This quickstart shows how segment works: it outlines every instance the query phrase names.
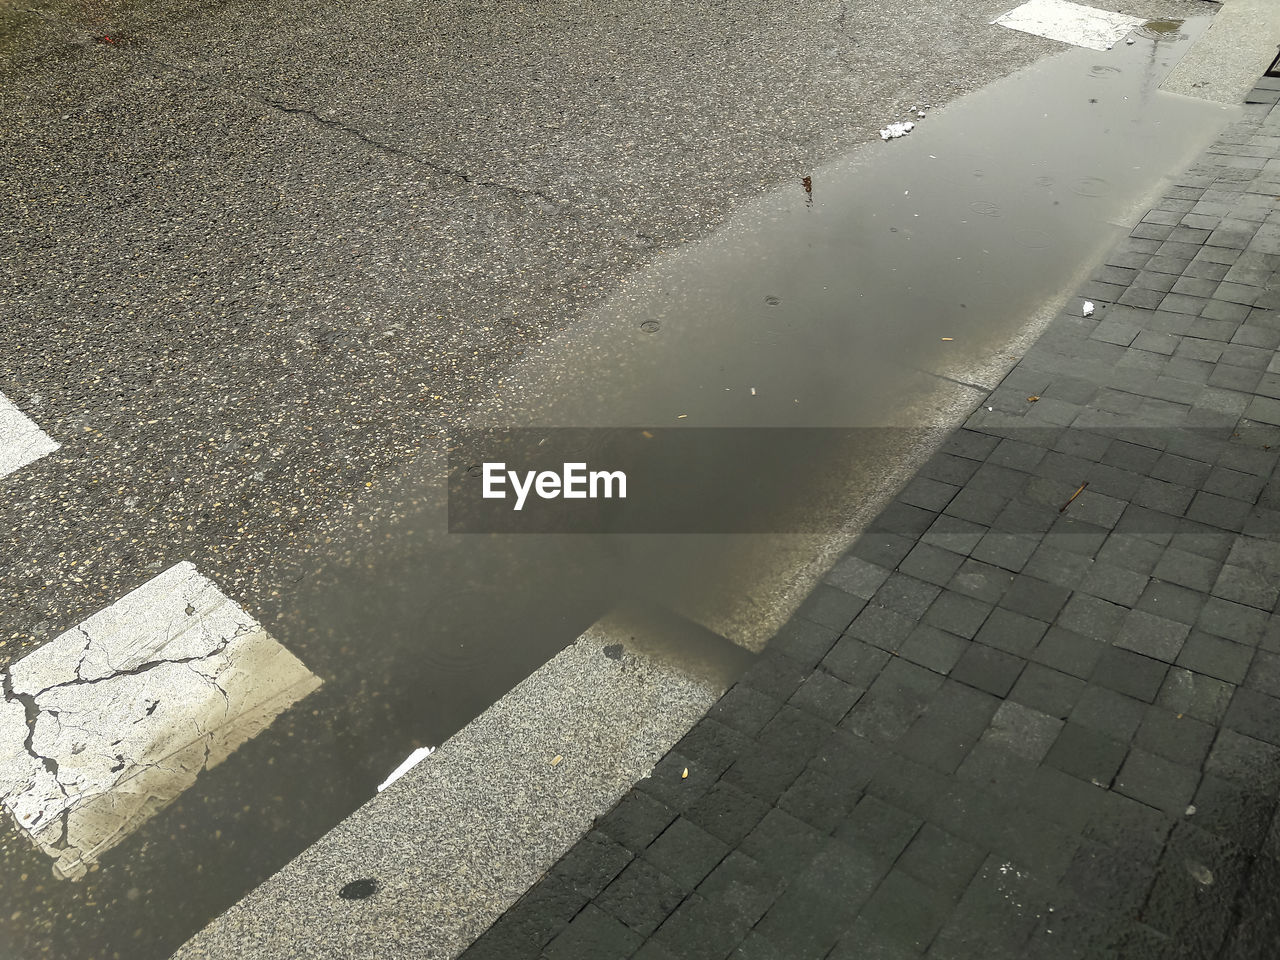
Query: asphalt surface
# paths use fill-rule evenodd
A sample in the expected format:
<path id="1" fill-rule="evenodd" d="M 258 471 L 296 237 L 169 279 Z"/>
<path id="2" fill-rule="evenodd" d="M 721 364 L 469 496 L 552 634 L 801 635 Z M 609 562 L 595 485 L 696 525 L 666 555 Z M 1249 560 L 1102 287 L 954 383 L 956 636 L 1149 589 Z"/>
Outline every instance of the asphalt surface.
<path id="1" fill-rule="evenodd" d="M 1021 361 L 875 521 L 747 673 L 647 776 L 462 956 L 466 958 L 789 958 L 1271 958 L 1280 934 L 1280 779 L 1280 207 L 1280 80 L 1265 79 L 1248 98 L 1251 104 L 1103 261 Z"/>
<path id="2" fill-rule="evenodd" d="M 25 891 L 2 933 L 15 956 L 160 956 L 357 805 L 412 744 L 442 740 L 580 632 L 609 600 L 590 595 L 555 611 L 538 610 L 539 577 L 559 573 L 546 563 L 524 583 L 495 583 L 475 557 L 422 558 L 390 531 L 414 506 L 404 498 L 449 427 L 480 401 L 502 395 L 513 360 L 595 304 L 638 267 L 717 228 L 734 206 L 859 144 L 914 103 L 941 105 L 1058 48 L 1054 43 L 988 26 L 1003 7 L 924 3 L 892 10 L 831 5 L 805 11 L 751 4 L 620 8 L 378 5 L 228 4 L 49 5 L 0 9 L 0 180 L 5 188 L 0 390 L 62 447 L 0 482 L 0 662 L 10 664 L 177 561 L 190 561 L 327 681 L 303 717 L 290 716 L 244 750 L 253 778 L 225 765 L 136 840 L 127 871 L 95 876 L 71 893 L 25 882 L 48 868 L 16 833 L 5 838 L 5 886 Z M 428 581 L 431 562 L 464 571 L 453 623 L 490 611 L 471 633 L 433 629 L 418 610 L 346 609 L 319 628 L 301 612 L 315 595 L 382 579 L 368 561 L 381 553 Z M 1165 0 L 1140 11 L 1153 18 L 1202 12 L 1192 0 Z M 413 636 L 422 661 L 411 667 L 379 636 Z M 283 787 L 325 770 L 308 801 Z M 218 879 L 182 884 L 194 860 Z M 591 556 L 564 558 L 564 570 L 591 570 Z M 330 681 L 352 675 L 358 695 Z M 128 936 L 103 933 L 103 916 Z"/>

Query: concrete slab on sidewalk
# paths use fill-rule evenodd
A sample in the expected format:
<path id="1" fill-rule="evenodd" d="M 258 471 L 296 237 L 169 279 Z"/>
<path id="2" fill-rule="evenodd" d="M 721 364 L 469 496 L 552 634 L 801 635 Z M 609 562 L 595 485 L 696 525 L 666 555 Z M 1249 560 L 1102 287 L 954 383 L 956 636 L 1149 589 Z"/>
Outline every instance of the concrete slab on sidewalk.
<path id="1" fill-rule="evenodd" d="M 616 614 L 601 621 L 428 757 L 181 948 L 174 960 L 252 956 L 258 960 L 292 960 L 301 955 L 349 960 L 395 957 L 447 958 L 456 956 L 588 830 L 594 818 L 609 809 L 711 705 L 752 659 L 751 655 L 679 618 Z M 346 899 L 338 892 L 356 880 L 371 880 L 367 898 Z"/>
<path id="2" fill-rule="evenodd" d="M 1224 0 L 1209 30 L 1172 71 L 1160 87 L 1167 92 L 1200 98 L 1227 104 L 1237 104 L 1254 87 L 1258 77 L 1275 59 L 1280 48 L 1280 6 L 1268 0 Z"/>

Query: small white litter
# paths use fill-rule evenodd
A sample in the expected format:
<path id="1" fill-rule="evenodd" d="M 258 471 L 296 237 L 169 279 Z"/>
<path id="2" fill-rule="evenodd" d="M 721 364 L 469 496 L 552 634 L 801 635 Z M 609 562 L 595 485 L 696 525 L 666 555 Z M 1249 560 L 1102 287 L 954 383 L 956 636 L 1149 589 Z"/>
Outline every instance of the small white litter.
<path id="1" fill-rule="evenodd" d="M 881 129 L 880 133 L 882 140 L 886 141 L 904 136 L 912 131 L 915 125 L 913 122 L 909 121 L 893 122 L 886 127 Z"/>
<path id="2" fill-rule="evenodd" d="M 1083 316 L 1088 317 L 1094 313 L 1095 305 L 1090 301 L 1084 301 L 1083 306 Z"/>
<path id="3" fill-rule="evenodd" d="M 402 777 L 412 768 L 435 751 L 436 747 L 423 747 L 414 750 L 407 759 L 398 766 L 389 776 L 386 780 L 376 788 L 379 793 L 383 791 L 393 783 Z"/>

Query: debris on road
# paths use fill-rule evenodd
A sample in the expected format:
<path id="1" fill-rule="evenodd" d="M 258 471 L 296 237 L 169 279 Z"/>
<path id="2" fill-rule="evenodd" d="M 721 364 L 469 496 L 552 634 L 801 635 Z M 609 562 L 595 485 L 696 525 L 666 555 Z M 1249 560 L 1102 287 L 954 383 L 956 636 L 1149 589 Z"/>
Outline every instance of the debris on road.
<path id="1" fill-rule="evenodd" d="M 423 747 L 414 750 L 377 788 L 377 792 L 381 793 L 388 787 L 424 759 L 435 751 L 436 747 Z"/>
<path id="2" fill-rule="evenodd" d="M 915 124 L 910 121 L 898 121 L 890 124 L 886 127 L 880 130 L 881 139 L 886 141 L 902 137 L 911 132 L 914 128 Z"/>
<path id="3" fill-rule="evenodd" d="M 1088 317 L 1093 314 L 1095 307 L 1094 303 L 1086 300 L 1083 304 L 1083 316 Z"/>

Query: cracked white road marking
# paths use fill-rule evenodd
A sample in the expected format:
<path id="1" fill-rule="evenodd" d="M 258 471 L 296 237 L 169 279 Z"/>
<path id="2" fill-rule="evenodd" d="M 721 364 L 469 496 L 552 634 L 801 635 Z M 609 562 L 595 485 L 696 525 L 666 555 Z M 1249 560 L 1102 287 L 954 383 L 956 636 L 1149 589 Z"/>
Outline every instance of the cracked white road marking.
<path id="1" fill-rule="evenodd" d="M 268 726 L 283 711 L 322 683 L 189 562 L 174 566 L 1 672 L 4 698 L 0 705 L 0 802 L 39 848 L 55 859 L 54 872 L 58 877 L 78 879 L 107 851 L 193 784 L 200 771 L 212 767 Z"/>
<path id="2" fill-rule="evenodd" d="M 1030 0 L 998 18 L 995 23 L 1013 29 L 1064 42 L 1097 50 L 1105 50 L 1122 40 L 1131 32 L 1145 23 L 1143 19 L 1062 0 Z"/>
<path id="3" fill-rule="evenodd" d="M 46 434 L 0 392 L 0 479 L 38 459 L 58 449 L 61 445 Z"/>

